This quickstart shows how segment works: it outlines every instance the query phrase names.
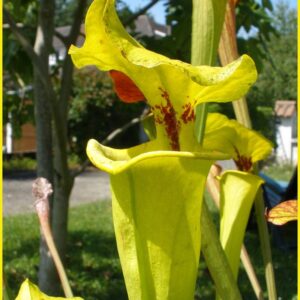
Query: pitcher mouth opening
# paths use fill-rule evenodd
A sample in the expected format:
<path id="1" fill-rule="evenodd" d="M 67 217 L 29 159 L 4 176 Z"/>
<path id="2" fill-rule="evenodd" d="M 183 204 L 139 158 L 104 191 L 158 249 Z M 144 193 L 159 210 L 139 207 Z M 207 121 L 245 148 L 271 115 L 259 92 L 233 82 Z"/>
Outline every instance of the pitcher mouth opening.
<path id="1" fill-rule="evenodd" d="M 230 155 L 222 152 L 205 150 L 197 152 L 176 151 L 166 150 L 161 150 L 157 147 L 157 143 L 155 140 L 127 149 L 115 149 L 102 145 L 92 138 L 87 145 L 87 154 L 93 165 L 100 169 L 109 173 L 110 174 L 117 174 L 125 170 L 140 161 L 153 158 L 162 157 L 173 157 L 193 159 L 199 159 L 215 161 L 216 160 L 223 160 L 230 159 Z"/>

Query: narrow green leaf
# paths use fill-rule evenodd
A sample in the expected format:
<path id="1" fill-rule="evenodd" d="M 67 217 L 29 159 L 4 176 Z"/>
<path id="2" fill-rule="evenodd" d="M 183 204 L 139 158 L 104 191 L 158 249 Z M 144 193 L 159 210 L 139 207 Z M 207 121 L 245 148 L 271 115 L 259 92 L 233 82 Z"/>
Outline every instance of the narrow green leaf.
<path id="1" fill-rule="evenodd" d="M 192 41 L 192 51 L 191 55 L 192 61 L 192 65 L 214 65 L 215 63 L 218 46 L 223 24 L 225 14 L 226 0 L 193 0 Z M 204 103 L 197 106 L 195 110 L 196 114 L 195 135 L 198 143 L 202 144 L 205 130 L 205 126 L 207 114 L 207 104 Z"/>
<path id="2" fill-rule="evenodd" d="M 216 56 L 225 15 L 226 0 L 193 0 L 192 33 L 192 65 L 215 65 Z"/>

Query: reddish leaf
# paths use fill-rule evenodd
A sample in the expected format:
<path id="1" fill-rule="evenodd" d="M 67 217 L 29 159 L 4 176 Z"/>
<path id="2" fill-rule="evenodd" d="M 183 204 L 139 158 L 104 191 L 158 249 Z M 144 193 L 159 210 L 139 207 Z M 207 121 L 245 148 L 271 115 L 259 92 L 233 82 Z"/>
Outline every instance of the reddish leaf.
<path id="1" fill-rule="evenodd" d="M 297 220 L 297 213 L 298 211 L 297 200 L 289 200 L 281 203 L 276 206 L 269 211 L 266 215 L 267 220 L 272 223 L 276 225 L 283 225 L 288 222 L 290 221 Z"/>
<path id="2" fill-rule="evenodd" d="M 124 102 L 128 103 L 132 103 L 142 101 L 146 100 L 143 94 L 135 84 L 128 76 L 121 72 L 113 70 L 112 70 L 108 72 L 112 80 L 113 78 L 115 91 L 120 99 Z"/>

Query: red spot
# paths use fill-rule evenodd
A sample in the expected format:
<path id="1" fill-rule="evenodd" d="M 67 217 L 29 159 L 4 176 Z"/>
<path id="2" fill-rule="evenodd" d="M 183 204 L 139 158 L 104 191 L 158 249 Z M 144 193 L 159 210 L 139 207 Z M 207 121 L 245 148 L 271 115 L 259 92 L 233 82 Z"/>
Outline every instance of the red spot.
<path id="1" fill-rule="evenodd" d="M 112 69 L 109 73 L 110 77 L 113 79 L 115 92 L 116 92 L 119 98 L 124 102 L 128 103 L 132 103 L 136 102 L 143 101 L 145 100 L 145 96 L 143 94 L 135 84 L 128 76 L 121 72 L 113 70 Z"/>
<path id="2" fill-rule="evenodd" d="M 173 150 L 175 151 L 179 151 L 180 149 L 179 142 L 179 138 L 178 134 L 180 129 L 180 123 L 176 118 L 176 113 L 174 109 L 170 100 L 169 95 L 166 91 L 161 88 L 158 89 L 162 92 L 161 97 L 166 101 L 166 105 L 160 104 L 162 105 L 155 105 L 152 109 L 155 117 L 155 122 L 157 123 L 165 126 L 165 130 L 168 137 L 170 141 L 170 145 Z M 158 110 L 160 114 L 155 113 L 155 110 Z"/>
<path id="3" fill-rule="evenodd" d="M 123 50 L 121 50 L 121 54 L 125 59 L 126 57 L 126 52 Z"/>
<path id="4" fill-rule="evenodd" d="M 238 159 L 234 160 L 236 165 L 238 169 L 238 170 L 242 171 L 246 171 L 247 172 L 251 170 L 253 163 L 252 165 L 252 161 L 251 157 L 247 157 L 242 155 L 241 156 L 239 152 L 235 147 L 235 150 L 237 154 L 237 158 Z"/>
<path id="5" fill-rule="evenodd" d="M 192 103 L 188 103 L 186 104 L 181 108 L 183 108 L 183 112 L 181 116 L 181 118 L 186 125 L 187 123 L 195 120 L 195 116 L 194 109 L 191 104 Z"/>

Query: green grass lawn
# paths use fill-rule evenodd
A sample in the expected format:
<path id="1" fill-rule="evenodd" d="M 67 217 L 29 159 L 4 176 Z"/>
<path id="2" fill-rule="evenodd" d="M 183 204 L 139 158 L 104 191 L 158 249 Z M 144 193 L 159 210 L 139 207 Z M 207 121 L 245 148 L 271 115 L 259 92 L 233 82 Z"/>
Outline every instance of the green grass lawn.
<path id="1" fill-rule="evenodd" d="M 8 171 L 21 171 L 19 170 L 25 171 L 23 170 L 31 171 L 35 171 L 37 167 L 37 163 L 36 159 L 28 156 L 23 156 L 15 155 L 8 159 L 9 158 L 7 158 L 3 160 L 3 170 Z M 70 167 L 73 168 L 79 168 L 80 166 L 79 158 L 74 154 L 72 154 L 68 156 L 68 162 Z"/>
<path id="2" fill-rule="evenodd" d="M 28 157 L 14 157 L 10 159 L 3 160 L 3 169 L 6 171 L 26 170 L 35 170 L 36 168 L 36 160 Z"/>
<path id="3" fill-rule="evenodd" d="M 109 200 L 96 203 L 84 205 L 70 209 L 69 228 L 67 267 L 67 272 L 75 295 L 81 296 L 86 300 L 117 300 L 127 299 L 123 278 L 118 258 L 111 217 L 111 206 Z M 37 282 L 39 235 L 39 227 L 36 215 L 21 215 L 14 217 L 4 218 L 3 244 L 4 272 L 9 286 L 15 296 L 22 281 L 27 277 L 36 284 Z M 283 300 L 296 299 L 297 287 L 296 267 L 296 250 L 285 251 L 273 248 L 274 265 L 279 297 Z M 265 291 L 263 266 L 256 233 L 252 231 L 247 233 L 245 243 L 253 260 L 260 281 Z M 195 299 L 214 299 L 214 288 L 208 272 L 203 261 L 201 261 Z M 244 299 L 248 300 L 255 299 L 245 272 L 241 269 L 239 281 L 239 285 Z"/>

